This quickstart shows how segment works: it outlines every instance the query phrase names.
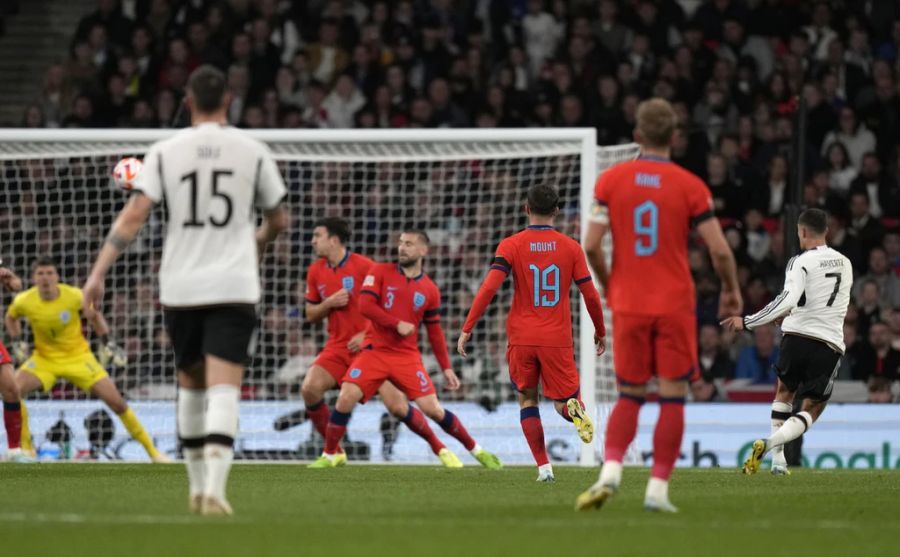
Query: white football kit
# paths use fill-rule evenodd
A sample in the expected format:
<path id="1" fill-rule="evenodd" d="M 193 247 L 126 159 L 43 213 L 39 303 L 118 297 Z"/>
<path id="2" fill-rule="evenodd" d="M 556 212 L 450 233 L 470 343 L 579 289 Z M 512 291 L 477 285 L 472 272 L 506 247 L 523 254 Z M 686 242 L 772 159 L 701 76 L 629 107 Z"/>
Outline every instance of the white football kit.
<path id="1" fill-rule="evenodd" d="M 853 279 L 851 263 L 844 255 L 827 246 L 820 246 L 793 257 L 787 265 L 784 289 L 775 299 L 759 312 L 744 318 L 744 328 L 751 330 L 788 314 L 782 324 L 782 331 L 819 340 L 831 346 L 840 353 L 844 353 L 843 326 L 849 303 Z"/>
<path id="2" fill-rule="evenodd" d="M 154 144 L 145 156 L 143 171 L 134 186 L 155 203 L 164 203 L 168 211 L 168 222 L 160 271 L 160 302 L 167 307 L 198 307 L 222 304 L 255 304 L 261 299 L 255 233 L 257 226 L 257 211 L 267 211 L 276 208 L 287 194 L 285 184 L 267 147 L 236 128 L 207 123 L 180 131 L 171 137 Z"/>

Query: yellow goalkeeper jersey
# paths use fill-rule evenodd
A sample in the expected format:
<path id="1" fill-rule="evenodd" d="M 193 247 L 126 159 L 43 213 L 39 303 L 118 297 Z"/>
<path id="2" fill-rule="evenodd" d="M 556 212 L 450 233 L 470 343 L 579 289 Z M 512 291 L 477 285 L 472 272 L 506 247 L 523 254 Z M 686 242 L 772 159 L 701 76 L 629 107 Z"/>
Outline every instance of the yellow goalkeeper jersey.
<path id="1" fill-rule="evenodd" d="M 58 287 L 61 294 L 54 300 L 46 301 L 41 298 L 36 287 L 22 292 L 15 297 L 7 312 L 13 318 L 26 318 L 29 322 L 34 336 L 34 351 L 38 356 L 48 360 L 65 360 L 78 357 L 91 350 L 83 334 L 81 320 L 82 291 L 78 288 L 60 283 Z"/>

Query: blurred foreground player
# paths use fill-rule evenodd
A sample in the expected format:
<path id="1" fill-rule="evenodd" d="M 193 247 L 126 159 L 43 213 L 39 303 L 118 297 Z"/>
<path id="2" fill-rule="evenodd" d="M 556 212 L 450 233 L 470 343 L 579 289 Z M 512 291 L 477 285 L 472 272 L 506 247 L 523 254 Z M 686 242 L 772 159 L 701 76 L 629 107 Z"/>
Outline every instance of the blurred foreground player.
<path id="1" fill-rule="evenodd" d="M 147 153 L 132 195 L 113 225 L 84 289 L 84 308 L 98 307 L 102 303 L 106 271 L 136 236 L 156 203 L 166 203 L 168 223 L 160 272 L 160 299 L 174 350 L 178 376 L 177 425 L 190 481 L 189 509 L 206 515 L 233 514 L 224 494 L 233 456 L 233 445 L 238 427 L 240 387 L 257 319 L 255 308 L 260 299 L 258 259 L 270 243 L 287 227 L 287 214 L 281 204 L 286 194 L 285 185 L 267 146 L 225 123 L 230 99 L 224 74 L 211 66 L 201 66 L 190 75 L 186 103 L 191 112 L 192 126 L 154 144 Z M 262 212 L 263 222 L 257 229 L 257 211 Z"/>
<path id="2" fill-rule="evenodd" d="M 28 462 L 33 458 L 22 450 L 20 441 L 22 420 L 21 411 L 20 395 L 14 376 L 14 363 L 5 345 L 0 340 L 0 394 L 3 400 L 3 413 L 4 425 L 7 435 L 8 446 L 7 459 L 14 462 Z M 22 287 L 22 281 L 14 272 L 3 266 L 0 260 L 0 286 L 10 292 L 19 292 Z"/>
<path id="3" fill-rule="evenodd" d="M 614 364 L 620 396 L 607 422 L 605 458 L 598 482 L 577 498 L 576 509 L 598 508 L 620 488 L 623 458 L 636 433 L 639 411 L 646 398 L 646 385 L 654 376 L 658 379 L 660 411 L 653 439 L 653 464 L 645 495 L 644 508 L 651 511 L 676 512 L 668 497 L 668 481 L 678 457 L 684 429 L 684 403 L 689 383 L 698 373 L 694 284 L 689 268 L 687 250 L 692 227 L 696 229 L 709 250 L 714 267 L 722 282 L 719 315 L 738 314 L 742 307 L 734 257 L 713 214 L 710 191 L 700 179 L 670 161 L 670 147 L 676 127 L 676 115 L 669 102 L 654 98 L 639 105 L 634 136 L 642 151 L 637 160 L 620 164 L 605 171 L 597 181 L 592 218 L 585 242 L 589 262 L 603 285 L 613 314 Z M 607 269 L 601 241 L 608 229 L 612 232 L 613 254 L 611 274 Z"/>
<path id="4" fill-rule="evenodd" d="M 559 211 L 559 198 L 555 189 L 547 185 L 534 185 L 529 190 L 525 207 L 529 224 L 526 229 L 500 242 L 490 269 L 473 302 L 457 344 L 457 350 L 463 357 L 467 356 L 465 346 L 476 324 L 508 275 L 513 276 L 515 290 L 511 309 L 506 319 L 508 340 L 507 358 L 511 380 L 518 392 L 521 426 L 538 468 L 538 482 L 553 482 L 555 478 L 547 453 L 538 404 L 538 385 L 540 381 L 544 396 L 553 400 L 557 412 L 568 421 L 573 422 L 583 442 L 588 444 L 593 440 L 594 426 L 580 399 L 580 380 L 573 349 L 572 322 L 569 293 L 573 280 L 581 292 L 594 325 L 598 356 L 605 350 L 605 331 L 600 297 L 590 275 L 581 246 L 574 240 L 554 229 L 552 224 Z"/>
<path id="5" fill-rule="evenodd" d="M 350 251 L 344 243 L 350 238 L 350 225 L 343 219 L 331 217 L 319 220 L 314 226 L 312 244 L 315 254 L 320 258 L 311 265 L 307 274 L 306 301 L 306 316 L 308 321 L 315 323 L 328 318 L 328 341 L 309 369 L 303 381 L 301 392 L 306 408 L 306 415 L 320 434 L 325 438 L 330 412 L 324 400 L 325 392 L 339 387 L 353 359 L 362 349 L 369 322 L 360 312 L 359 299 L 363 281 L 374 263 L 371 259 Z M 377 391 L 387 410 L 425 440 L 446 467 L 459 468 L 463 466 L 459 458 L 438 439 L 420 410 L 411 405 L 402 392 L 387 380 Z M 338 467 L 346 463 L 346 455 L 339 447 L 335 463 Z"/>
<path id="6" fill-rule="evenodd" d="M 845 348 L 843 326 L 849 303 L 853 280 L 852 265 L 849 259 L 826 244 L 827 214 L 819 209 L 808 209 L 799 216 L 797 229 L 802 252 L 787 262 L 784 289 L 771 303 L 753 315 L 731 317 L 722 321 L 722 326 L 734 331 L 753 329 L 783 318 L 781 326 L 784 336 L 775 370 L 778 377 L 776 394 L 772 406 L 771 437 L 754 441 L 751 454 L 742 467 L 745 474 L 756 474 L 766 453 L 773 450 L 772 475 L 789 475 L 783 449 L 784 445 L 805 433 L 824 411 L 831 394 Z M 802 411 L 792 415 L 792 402 L 798 394 L 803 400 Z"/>
<path id="7" fill-rule="evenodd" d="M 398 264 L 386 263 L 374 265 L 362 284 L 361 313 L 372 322 L 362 352 L 354 359 L 342 380 L 341 390 L 327 429 L 324 453 L 311 467 L 328 468 L 336 465 L 339 445 L 356 404 L 369 400 L 386 381 L 390 381 L 446 432 L 462 443 L 478 462 L 490 469 L 499 469 L 502 465 L 498 458 L 477 444 L 457 417 L 439 403 L 433 383 L 423 363 L 418 343 L 418 330 L 421 324 L 425 324 L 432 350 L 443 372 L 447 389 L 454 390 L 460 387 L 459 379 L 452 369 L 444 334 L 440 324 L 441 296 L 439 289 L 423 271 L 423 260 L 429 249 L 429 239 L 422 230 L 408 230 L 399 235 Z"/>

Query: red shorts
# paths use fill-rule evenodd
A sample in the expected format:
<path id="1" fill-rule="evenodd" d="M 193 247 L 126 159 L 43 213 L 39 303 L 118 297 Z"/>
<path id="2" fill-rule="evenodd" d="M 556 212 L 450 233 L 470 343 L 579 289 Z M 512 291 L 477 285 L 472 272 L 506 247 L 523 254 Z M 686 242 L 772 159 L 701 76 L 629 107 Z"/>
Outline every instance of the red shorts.
<path id="1" fill-rule="evenodd" d="M 344 346 L 328 343 L 319 354 L 312 364 L 323 368 L 334 378 L 339 386 L 348 369 L 353 359 L 356 355 Z"/>
<path id="2" fill-rule="evenodd" d="M 696 316 L 690 313 L 655 316 L 613 312 L 613 343 L 614 365 L 618 384 L 625 385 L 644 385 L 654 376 L 673 381 L 689 381 L 699 377 L 696 325 Z"/>
<path id="3" fill-rule="evenodd" d="M 545 397 L 554 400 L 565 400 L 578 397 L 580 389 L 580 379 L 572 347 L 510 346 L 507 351 L 510 378 L 517 391 L 533 388 L 537 387 L 539 379 Z"/>
<path id="4" fill-rule="evenodd" d="M 436 393 L 435 388 L 419 355 L 391 354 L 379 353 L 370 349 L 360 352 L 350 365 L 341 381 L 357 385 L 364 393 L 363 403 L 367 401 L 376 394 L 383 383 L 389 381 L 404 393 L 410 401 Z"/>
<path id="5" fill-rule="evenodd" d="M 13 362 L 4 344 L 0 341 L 0 365 L 13 365 Z"/>

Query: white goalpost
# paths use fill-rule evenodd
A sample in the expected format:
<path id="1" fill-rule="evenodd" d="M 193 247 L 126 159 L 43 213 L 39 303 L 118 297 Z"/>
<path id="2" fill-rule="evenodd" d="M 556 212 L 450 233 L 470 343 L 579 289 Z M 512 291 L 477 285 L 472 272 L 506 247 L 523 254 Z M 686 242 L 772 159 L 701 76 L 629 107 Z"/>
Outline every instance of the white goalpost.
<path id="1" fill-rule="evenodd" d="M 563 205 L 557 227 L 576 239 L 586 232 L 595 179 L 606 168 L 638 156 L 636 144 L 597 148 L 594 128 L 546 129 L 324 130 L 262 130 L 249 132 L 271 148 L 288 185 L 291 230 L 271 248 L 262 265 L 263 299 L 259 308 L 259 339 L 246 378 L 236 452 L 239 459 L 305 460 L 320 451 L 321 441 L 306 422 L 295 425 L 289 414 L 303 406 L 298 392 L 302 377 L 324 340 L 324 326 L 307 324 L 303 318 L 304 279 L 313 254 L 308 246 L 314 220 L 326 216 L 346 217 L 355 231 L 349 247 L 376 260 L 393 261 L 394 232 L 411 225 L 425 229 L 433 239 L 433 247 L 425 269 L 443 291 L 443 322 L 455 367 L 465 386 L 455 394 L 438 390 L 443 401 L 461 418 L 475 438 L 510 464 L 531 464 L 531 457 L 519 427 L 518 412 L 505 364 L 505 322 L 511 289 L 506 284 L 474 333 L 469 361 L 455 356 L 455 339 L 498 241 L 526 225 L 522 206 L 527 188 L 538 182 L 558 187 Z M 174 130 L 7 130 L 0 131 L 0 258 L 30 285 L 30 260 L 42 254 L 56 258 L 62 281 L 81 287 L 110 224 L 127 197 L 110 182 L 111 169 L 122 156 L 142 156 L 151 143 L 172 134 Z M 166 223 L 165 207 L 160 207 L 118 265 L 110 272 L 104 309 L 115 339 L 129 352 L 129 365 L 108 370 L 162 450 L 177 455 L 174 419 L 174 367 L 158 304 L 156 272 Z M 87 416 L 103 405 L 59 383 L 52 391 L 28 398 L 32 435 L 43 458 L 144 459 L 143 453 L 120 427 L 104 436 Z M 549 452 L 555 460 L 588 466 L 596 463 L 608 409 L 616 394 L 610 351 L 598 360 L 593 350 L 593 327 L 582 303 L 574 304 L 577 354 L 582 376 L 582 396 L 597 421 L 598 438 L 590 445 L 581 444 L 571 427 L 548 408 L 543 412 Z M 380 462 L 433 463 L 427 445 L 393 421 L 374 400 L 355 413 L 348 431 L 351 458 Z M 439 372 L 427 349 L 425 361 L 434 375 Z M 0 455 L 6 450 L 5 432 L 0 432 Z M 69 430 L 66 442 L 60 440 L 61 423 Z M 7 306 L 12 297 L 4 292 L 2 300 Z"/>

